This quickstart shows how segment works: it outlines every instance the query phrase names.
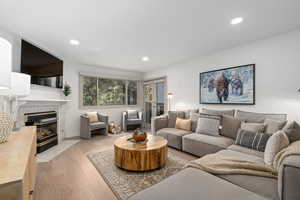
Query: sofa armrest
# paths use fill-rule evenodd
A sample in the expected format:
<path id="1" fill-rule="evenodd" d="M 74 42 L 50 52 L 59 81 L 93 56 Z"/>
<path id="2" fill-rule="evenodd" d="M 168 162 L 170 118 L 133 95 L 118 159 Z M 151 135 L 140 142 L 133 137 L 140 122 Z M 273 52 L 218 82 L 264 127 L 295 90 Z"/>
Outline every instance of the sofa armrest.
<path id="1" fill-rule="evenodd" d="M 82 138 L 89 139 L 90 137 L 90 128 L 89 123 L 90 125 L 89 118 L 87 116 L 83 115 L 81 115 L 80 118 L 80 135 Z"/>
<path id="2" fill-rule="evenodd" d="M 104 122 L 107 126 L 108 124 L 108 122 L 109 120 L 107 115 L 105 115 L 98 113 L 98 118 L 100 122 Z"/>
<path id="3" fill-rule="evenodd" d="M 167 128 L 168 124 L 168 115 L 164 115 L 160 116 L 154 117 L 151 119 L 151 130 L 154 135 L 156 135 L 156 132 L 161 129 L 163 128 Z"/>
<path id="4" fill-rule="evenodd" d="M 278 188 L 279 196 L 281 200 L 291 200 L 300 199 L 300 192 L 299 188 L 300 182 L 300 156 L 298 155 L 291 155 L 284 159 L 280 167 L 278 177 Z"/>

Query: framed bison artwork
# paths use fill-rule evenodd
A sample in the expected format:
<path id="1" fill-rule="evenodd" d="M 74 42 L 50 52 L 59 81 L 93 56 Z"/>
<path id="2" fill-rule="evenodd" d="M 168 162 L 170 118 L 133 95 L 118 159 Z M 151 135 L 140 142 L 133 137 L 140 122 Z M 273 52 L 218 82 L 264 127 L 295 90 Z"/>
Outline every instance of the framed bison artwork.
<path id="1" fill-rule="evenodd" d="M 246 65 L 228 68 L 206 72 L 200 73 L 200 104 L 226 104 L 249 105 L 255 105 L 255 64 L 250 64 Z"/>

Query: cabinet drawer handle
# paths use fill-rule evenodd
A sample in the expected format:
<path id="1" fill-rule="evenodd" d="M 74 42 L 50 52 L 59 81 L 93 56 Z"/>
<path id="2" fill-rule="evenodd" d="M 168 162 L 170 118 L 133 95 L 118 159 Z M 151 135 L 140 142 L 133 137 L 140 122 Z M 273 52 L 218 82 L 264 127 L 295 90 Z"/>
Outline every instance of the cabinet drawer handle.
<path id="1" fill-rule="evenodd" d="M 33 195 L 34 191 L 32 189 L 29 193 L 29 195 Z"/>

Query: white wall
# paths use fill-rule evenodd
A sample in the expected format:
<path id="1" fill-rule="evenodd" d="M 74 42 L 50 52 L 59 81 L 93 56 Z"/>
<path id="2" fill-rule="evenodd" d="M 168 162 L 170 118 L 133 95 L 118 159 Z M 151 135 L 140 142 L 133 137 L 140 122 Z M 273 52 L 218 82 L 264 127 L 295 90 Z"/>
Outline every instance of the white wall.
<path id="1" fill-rule="evenodd" d="M 287 113 L 289 119 L 300 121 L 300 93 L 297 91 L 300 86 L 300 30 L 260 41 L 250 44 L 219 52 L 211 55 L 195 58 L 189 61 L 176 64 L 170 67 L 155 71 L 143 74 L 145 80 L 163 76 L 167 76 L 168 92 L 173 92 L 173 97 L 171 105 L 173 109 L 179 109 L 205 107 L 219 109 L 241 109 L 250 111 L 280 113 Z M 256 63 L 256 105 L 252 106 L 216 105 L 199 105 L 199 73 L 202 72 L 252 63 Z"/>

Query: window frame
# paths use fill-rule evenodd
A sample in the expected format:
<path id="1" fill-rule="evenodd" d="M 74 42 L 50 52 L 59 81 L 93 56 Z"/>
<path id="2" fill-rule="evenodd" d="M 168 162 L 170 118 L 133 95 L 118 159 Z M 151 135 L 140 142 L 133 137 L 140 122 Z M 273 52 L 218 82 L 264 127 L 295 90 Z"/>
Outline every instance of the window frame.
<path id="1" fill-rule="evenodd" d="M 141 94 L 140 90 L 141 86 L 140 87 L 141 81 L 142 80 L 131 78 L 126 78 L 110 76 L 100 75 L 94 75 L 87 73 L 79 73 L 79 108 L 82 109 L 94 109 L 101 108 L 105 109 L 110 108 L 115 108 L 134 107 L 138 107 L 140 104 L 140 94 Z M 118 80 L 125 81 L 126 85 L 125 86 L 125 104 L 117 105 L 102 105 L 88 106 L 84 106 L 83 103 L 83 77 L 90 77 L 97 78 L 97 92 L 98 90 L 98 82 L 99 78 L 105 79 Z M 128 82 L 131 81 L 136 81 L 137 85 L 137 103 L 134 105 L 128 105 Z"/>

